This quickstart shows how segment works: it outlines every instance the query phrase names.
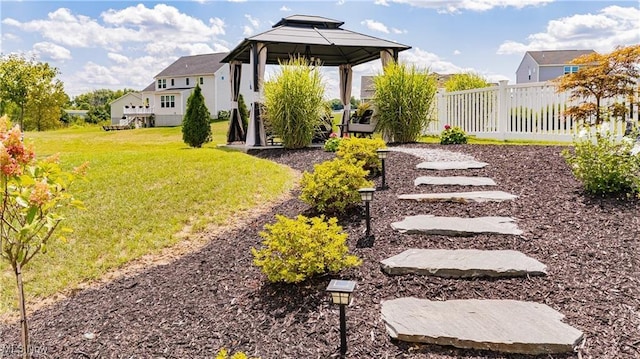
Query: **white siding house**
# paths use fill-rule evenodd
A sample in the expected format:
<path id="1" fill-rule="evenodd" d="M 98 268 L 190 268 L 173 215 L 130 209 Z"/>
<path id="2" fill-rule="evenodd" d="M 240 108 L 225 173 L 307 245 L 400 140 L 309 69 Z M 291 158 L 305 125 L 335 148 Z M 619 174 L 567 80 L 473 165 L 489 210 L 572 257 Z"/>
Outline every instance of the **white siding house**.
<path id="1" fill-rule="evenodd" d="M 122 117 L 126 117 L 127 122 L 136 121 L 145 126 L 177 126 L 181 125 L 185 113 L 188 99 L 196 85 L 200 86 L 207 107 L 212 117 L 217 117 L 218 111 L 228 111 L 231 106 L 229 70 L 229 64 L 219 62 L 228 54 L 226 53 L 209 54 L 181 57 L 154 77 L 154 82 L 137 94 L 139 101 L 131 104 L 137 107 L 121 107 L 127 101 L 114 100 L 111 105 L 112 123 L 119 124 Z M 246 103 L 252 102 L 252 92 L 249 87 L 250 81 L 246 80 L 241 85 L 241 93 L 244 97 Z M 249 65 L 243 65 L 243 73 L 249 73 Z"/>
<path id="2" fill-rule="evenodd" d="M 595 52 L 594 50 L 555 50 L 551 51 L 530 51 L 526 52 L 516 72 L 516 84 L 544 82 L 557 78 L 567 73 L 577 72 L 578 66 L 569 64 L 572 60 L 582 55 L 589 54 Z"/>

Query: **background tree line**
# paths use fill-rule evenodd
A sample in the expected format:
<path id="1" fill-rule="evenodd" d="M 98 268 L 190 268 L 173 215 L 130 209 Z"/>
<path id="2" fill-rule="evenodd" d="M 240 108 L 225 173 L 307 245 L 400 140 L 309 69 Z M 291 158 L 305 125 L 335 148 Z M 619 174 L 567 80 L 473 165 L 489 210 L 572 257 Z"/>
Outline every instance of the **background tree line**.
<path id="1" fill-rule="evenodd" d="M 9 116 L 13 122 L 19 124 L 22 130 L 30 131 L 40 131 L 58 128 L 73 123 L 88 123 L 95 124 L 110 120 L 110 102 L 134 90 L 130 89 L 115 90 L 105 89 L 100 89 L 81 94 L 72 99 L 66 94 L 63 83 L 58 77 L 60 70 L 46 63 L 27 58 L 21 55 L 12 54 L 0 57 L 0 115 L 5 114 Z M 83 118 L 76 118 L 65 113 L 65 109 L 87 110 L 87 116 Z"/>

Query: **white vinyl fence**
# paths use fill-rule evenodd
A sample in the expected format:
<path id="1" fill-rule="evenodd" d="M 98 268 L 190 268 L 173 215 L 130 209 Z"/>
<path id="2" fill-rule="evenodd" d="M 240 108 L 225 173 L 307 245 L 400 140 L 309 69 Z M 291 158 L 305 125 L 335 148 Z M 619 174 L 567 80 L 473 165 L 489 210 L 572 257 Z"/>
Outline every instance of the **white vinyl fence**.
<path id="1" fill-rule="evenodd" d="M 579 129 L 573 120 L 563 114 L 567 107 L 576 102 L 571 102 L 569 92 L 557 93 L 554 84 L 547 82 L 543 83 L 508 85 L 506 81 L 500 81 L 498 86 L 486 88 L 454 92 L 439 92 L 436 96 L 435 115 L 436 120 L 432 122 L 426 132 L 432 134 L 439 134 L 446 124 L 461 127 L 467 134 L 482 138 L 488 138 L 502 140 L 532 140 L 563 141 L 570 142 Z M 625 121 L 619 120 L 610 124 L 611 130 L 620 135 L 624 133 Z M 638 122 L 638 109 L 627 102 L 630 112 L 628 120 Z M 614 100 L 603 100 L 605 106 Z"/>

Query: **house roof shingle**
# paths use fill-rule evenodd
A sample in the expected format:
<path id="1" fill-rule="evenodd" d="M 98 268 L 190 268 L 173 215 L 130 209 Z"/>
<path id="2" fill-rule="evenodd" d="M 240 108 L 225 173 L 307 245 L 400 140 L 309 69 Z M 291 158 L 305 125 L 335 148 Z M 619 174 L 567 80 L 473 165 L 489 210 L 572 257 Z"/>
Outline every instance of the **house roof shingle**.
<path id="1" fill-rule="evenodd" d="M 213 53 L 211 54 L 206 54 L 190 56 L 185 56 L 181 57 L 158 74 L 154 78 L 163 77 L 174 77 L 200 75 L 212 75 L 225 64 L 220 62 L 229 53 Z"/>
<path id="2" fill-rule="evenodd" d="M 568 64 L 572 60 L 582 55 L 593 53 L 596 51 L 592 50 L 550 50 L 548 51 L 528 51 L 527 53 L 540 65 L 561 65 Z"/>

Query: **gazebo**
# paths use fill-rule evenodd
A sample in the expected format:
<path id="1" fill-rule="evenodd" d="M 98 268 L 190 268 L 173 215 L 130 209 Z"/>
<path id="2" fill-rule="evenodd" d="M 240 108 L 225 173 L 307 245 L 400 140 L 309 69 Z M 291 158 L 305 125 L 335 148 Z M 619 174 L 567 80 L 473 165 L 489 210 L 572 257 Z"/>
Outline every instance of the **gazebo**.
<path id="1" fill-rule="evenodd" d="M 257 35 L 245 39 L 221 61 L 230 64 L 230 75 L 232 99 L 232 105 L 228 138 L 229 143 L 245 141 L 246 146 L 266 146 L 264 126 L 260 114 L 261 89 L 266 64 L 276 64 L 293 56 L 304 56 L 310 59 L 319 60 L 322 66 L 339 66 L 340 98 L 344 107 L 343 122 L 349 120 L 352 79 L 352 67 L 380 58 L 384 67 L 390 61 L 397 61 L 399 52 L 411 48 L 408 46 L 340 28 L 344 22 L 318 16 L 294 15 L 282 19 L 269 30 Z M 254 92 L 254 101 L 251 106 L 249 126 L 246 135 L 243 130 L 237 104 L 239 93 L 242 63 L 250 63 L 252 71 L 252 88 Z"/>

